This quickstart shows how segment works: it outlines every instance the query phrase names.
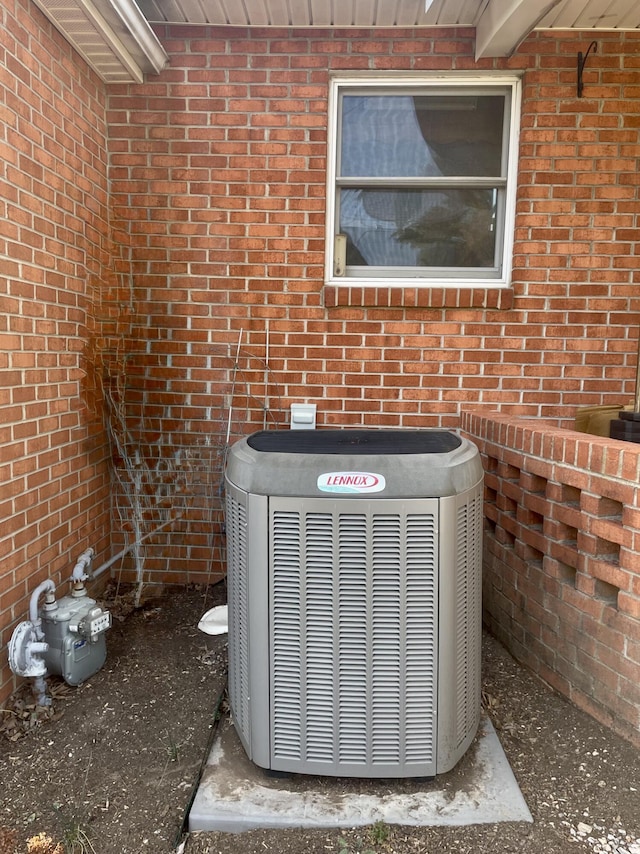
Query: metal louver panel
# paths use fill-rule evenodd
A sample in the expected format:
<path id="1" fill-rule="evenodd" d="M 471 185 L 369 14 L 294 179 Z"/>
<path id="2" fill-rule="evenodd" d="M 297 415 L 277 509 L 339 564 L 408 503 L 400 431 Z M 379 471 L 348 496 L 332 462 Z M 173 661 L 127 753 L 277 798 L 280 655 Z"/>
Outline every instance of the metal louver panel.
<path id="1" fill-rule="evenodd" d="M 249 672 L 249 627 L 248 604 L 247 535 L 247 513 L 245 505 L 235 498 L 228 489 L 226 499 L 226 522 L 228 585 L 228 599 L 231 606 L 229 612 L 229 689 L 230 699 L 239 730 L 248 733 L 250 729 L 249 699 L 250 693 L 248 684 Z"/>
<path id="2" fill-rule="evenodd" d="M 456 700 L 456 745 L 461 744 L 468 735 L 478 716 L 481 685 L 481 574 L 478 570 L 482 559 L 482 548 L 481 539 L 483 504 L 481 495 L 477 494 L 458 508 L 456 522 L 456 587 L 455 642 L 456 680 L 455 684 Z"/>
<path id="3" fill-rule="evenodd" d="M 274 740 L 278 746 L 279 755 L 296 759 L 300 758 L 302 732 L 300 724 L 306 705 L 303 692 L 302 651 L 302 635 L 304 626 L 303 597 L 300 590 L 302 581 L 301 536 L 301 521 L 298 513 L 281 513 L 273 521 L 273 567 L 274 579 L 272 601 L 273 613 L 279 617 L 273 620 L 272 641 L 272 660 L 278 673 L 277 685 L 272 686 L 274 701 L 272 717 Z"/>
<path id="4" fill-rule="evenodd" d="M 435 744 L 435 715 L 425 716 L 424 709 L 433 707 L 436 701 L 437 680 L 436 676 L 437 648 L 437 635 L 435 629 L 438 622 L 438 578 L 439 564 L 435 523 L 437 517 L 411 514 L 407 520 L 406 587 L 406 635 L 405 639 L 406 653 L 405 676 L 407 687 L 405 699 L 406 725 L 404 735 L 407 762 L 419 761 L 427 744 Z M 429 670 L 425 666 L 425 662 L 433 663 Z"/>
<path id="5" fill-rule="evenodd" d="M 373 509 L 360 500 L 307 499 L 303 502 L 279 498 L 270 501 L 271 631 L 271 750 L 274 769 L 376 776 L 429 775 L 435 773 L 435 728 L 437 649 L 437 499 L 425 499 L 418 502 L 378 501 Z M 406 512 L 417 504 L 422 512 Z"/>
<path id="6" fill-rule="evenodd" d="M 331 590 L 332 574 L 332 542 L 331 533 L 332 519 L 329 514 L 309 514 L 306 520 L 305 561 L 308 571 L 306 583 L 305 610 L 305 624 L 307 632 L 307 658 L 309 671 L 313 674 L 313 678 L 306 681 L 306 753 L 309 761 L 322 761 L 325 756 L 327 736 L 332 733 L 333 720 L 327 732 L 327 703 L 335 694 L 335 669 L 332 665 L 333 613 L 327 609 L 327 591 Z"/>
<path id="7" fill-rule="evenodd" d="M 332 751 L 337 747 L 335 760 L 342 764 L 365 762 L 367 753 L 367 715 L 368 685 L 370 674 L 367 669 L 369 638 L 369 616 L 367 612 L 367 525 L 365 515 L 352 515 L 344 512 L 337 514 L 338 537 L 337 550 L 338 584 L 337 614 L 338 626 L 338 640 L 334 659 L 338 673 L 339 687 L 336 708 L 338 732 L 337 745 L 333 744 L 329 746 Z M 328 759 L 335 759 L 331 753 Z"/>

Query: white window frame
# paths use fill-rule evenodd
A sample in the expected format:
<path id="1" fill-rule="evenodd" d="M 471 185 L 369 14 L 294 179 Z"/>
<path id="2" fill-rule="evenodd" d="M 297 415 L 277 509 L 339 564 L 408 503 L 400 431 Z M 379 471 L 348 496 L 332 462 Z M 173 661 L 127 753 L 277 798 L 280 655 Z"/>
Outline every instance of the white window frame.
<path id="1" fill-rule="evenodd" d="M 521 102 L 521 79 L 516 75 L 455 73 L 443 74 L 423 74 L 369 75 L 335 76 L 330 82 L 329 101 L 325 284 L 337 286 L 448 288 L 476 288 L 480 287 L 503 288 L 510 286 L 514 237 Z M 507 146 L 504 204 L 497 240 L 503 241 L 498 271 L 492 270 L 490 274 L 478 269 L 472 274 L 451 276 L 438 273 L 437 268 L 432 275 L 392 275 L 386 276 L 380 267 L 376 275 L 348 275 L 336 272 L 336 259 L 340 260 L 340 250 L 336 241 L 337 227 L 337 165 L 339 153 L 340 109 L 340 95 L 351 90 L 362 94 L 368 89 L 379 91 L 388 88 L 391 95 L 394 89 L 403 91 L 436 89 L 453 88 L 504 89 L 508 87 L 511 92 L 509 118 L 505 128 L 505 142 Z"/>

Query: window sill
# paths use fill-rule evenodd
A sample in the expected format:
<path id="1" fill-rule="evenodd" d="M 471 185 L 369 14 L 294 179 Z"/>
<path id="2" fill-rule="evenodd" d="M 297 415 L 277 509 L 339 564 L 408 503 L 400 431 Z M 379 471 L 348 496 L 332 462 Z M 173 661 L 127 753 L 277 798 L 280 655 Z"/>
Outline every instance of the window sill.
<path id="1" fill-rule="evenodd" d="M 400 308 L 452 308 L 467 309 L 471 308 L 509 310 L 513 304 L 513 289 L 509 287 L 485 287 L 481 286 L 465 288 L 451 287 L 414 287 L 366 286 L 354 284 L 326 284 L 324 288 L 324 304 L 326 308 L 353 307 Z"/>

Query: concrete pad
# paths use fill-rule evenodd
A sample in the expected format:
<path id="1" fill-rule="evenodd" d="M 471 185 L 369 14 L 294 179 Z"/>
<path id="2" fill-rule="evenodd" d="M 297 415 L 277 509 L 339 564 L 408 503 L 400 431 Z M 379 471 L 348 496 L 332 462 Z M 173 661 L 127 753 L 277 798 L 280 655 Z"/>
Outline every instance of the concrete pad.
<path id="1" fill-rule="evenodd" d="M 391 824 L 418 826 L 456 826 L 513 821 L 531 822 L 532 818 L 489 718 L 483 715 L 477 736 L 469 750 L 453 770 L 427 781 L 410 779 L 374 780 L 296 775 L 273 777 L 249 761 L 228 716 L 222 719 L 189 815 L 188 831 L 224 831 L 236 833 L 257 828 L 328 828 L 364 826 L 380 821 Z"/>

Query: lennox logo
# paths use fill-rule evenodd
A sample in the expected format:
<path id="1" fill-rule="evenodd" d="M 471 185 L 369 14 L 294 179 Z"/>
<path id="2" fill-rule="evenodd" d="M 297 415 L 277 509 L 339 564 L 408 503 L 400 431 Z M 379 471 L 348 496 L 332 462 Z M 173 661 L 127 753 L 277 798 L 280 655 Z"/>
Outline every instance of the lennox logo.
<path id="1" fill-rule="evenodd" d="M 345 471 L 341 472 L 329 472 L 319 475 L 317 479 L 317 486 L 320 491 L 340 493 L 371 493 L 383 491 L 386 485 L 384 476 L 378 473 Z"/>

